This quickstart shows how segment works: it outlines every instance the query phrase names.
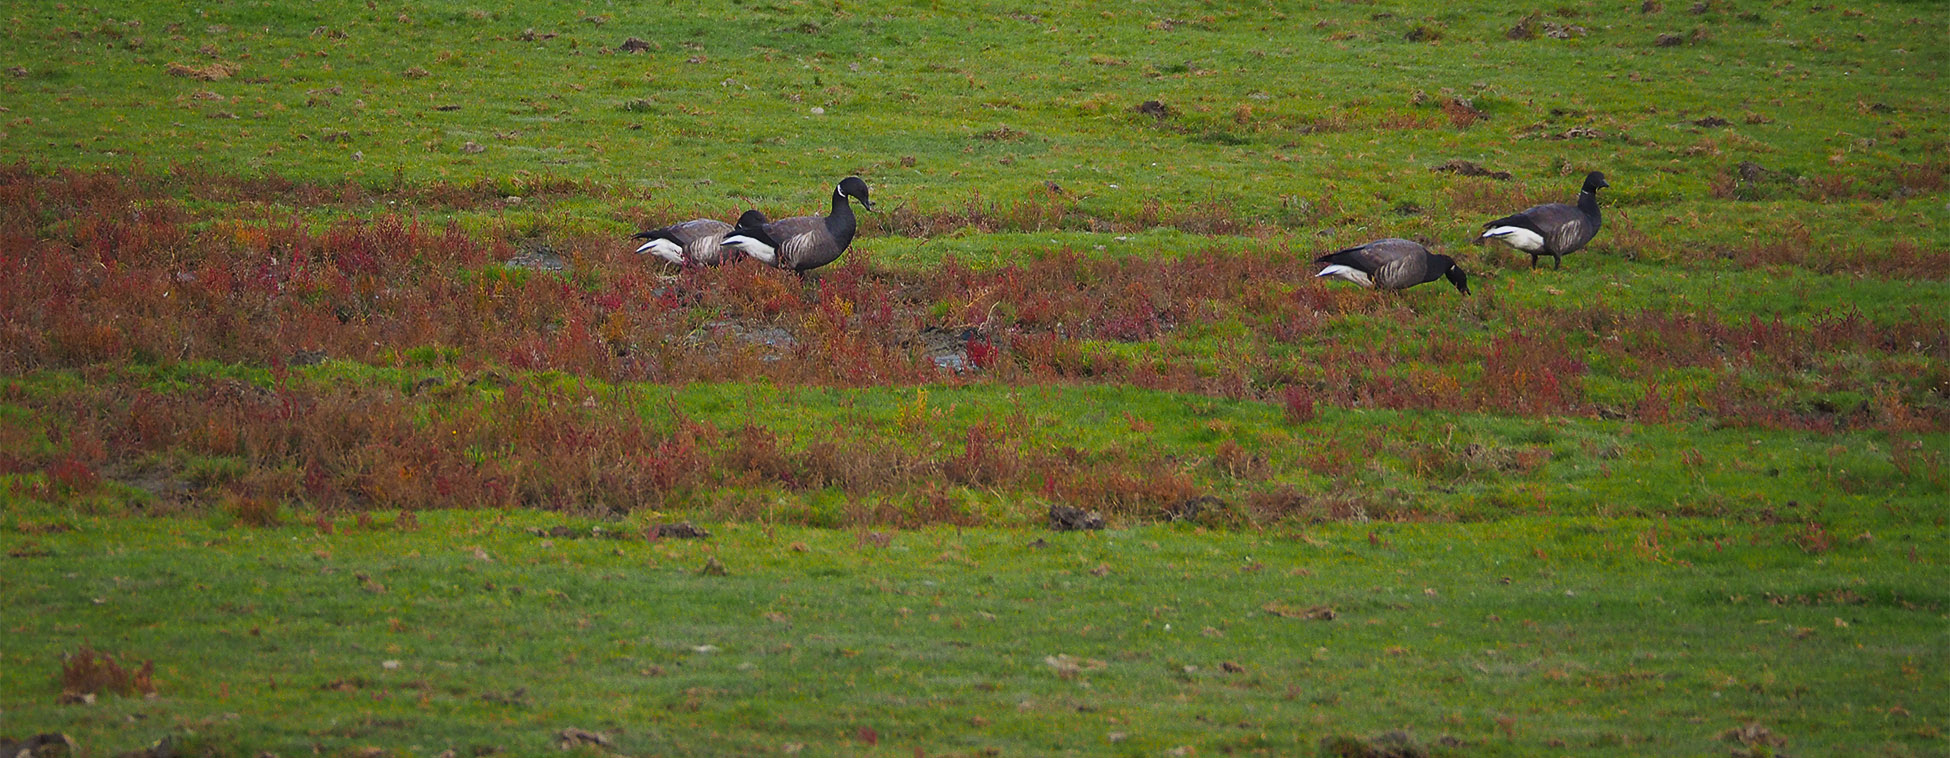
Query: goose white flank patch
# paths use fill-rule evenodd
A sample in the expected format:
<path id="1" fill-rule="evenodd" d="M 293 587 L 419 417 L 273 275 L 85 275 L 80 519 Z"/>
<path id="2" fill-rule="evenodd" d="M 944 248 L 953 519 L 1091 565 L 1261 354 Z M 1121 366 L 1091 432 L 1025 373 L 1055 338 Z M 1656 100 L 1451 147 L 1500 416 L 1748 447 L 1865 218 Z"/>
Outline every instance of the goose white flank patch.
<path id="1" fill-rule="evenodd" d="M 1554 258 L 1554 269 L 1560 268 L 1563 256 L 1580 250 L 1595 237 L 1603 222 L 1597 202 L 1597 190 L 1610 186 L 1602 173 L 1593 171 L 1587 175 L 1575 206 L 1557 203 L 1535 206 L 1518 213 L 1486 223 L 1480 240 L 1498 240 L 1531 256 L 1531 266 L 1535 267 L 1539 258 L 1547 254 Z"/>
<path id="2" fill-rule="evenodd" d="M 1545 242 L 1543 237 L 1536 232 L 1522 227 L 1512 226 L 1500 226 L 1486 230 L 1482 237 L 1498 239 L 1518 250 L 1535 253 L 1543 253 Z"/>
<path id="3" fill-rule="evenodd" d="M 774 247 L 761 239 L 761 235 L 754 228 L 729 233 L 721 243 L 725 248 L 738 251 L 753 259 L 769 265 L 776 265 L 776 251 Z"/>
<path id="4" fill-rule="evenodd" d="M 1375 284 L 1367 273 L 1353 267 L 1342 265 L 1330 265 L 1316 274 L 1316 278 L 1332 278 L 1350 282 L 1366 288 L 1372 288 Z"/>
<path id="5" fill-rule="evenodd" d="M 650 253 L 655 256 L 666 260 L 672 263 L 681 265 L 684 261 L 682 246 L 666 238 L 655 238 L 635 250 L 636 254 Z"/>
<path id="6" fill-rule="evenodd" d="M 1397 291 L 1445 278 L 1462 294 L 1468 295 L 1467 275 L 1450 256 L 1432 254 L 1422 245 L 1413 241 L 1399 238 L 1386 238 L 1321 256 L 1315 263 L 1329 264 L 1315 276 L 1345 280 L 1366 287 Z"/>
<path id="7" fill-rule="evenodd" d="M 639 254 L 648 253 L 679 266 L 691 264 L 715 265 L 725 260 L 724 236 L 734 230 L 734 225 L 711 219 L 695 219 L 637 233 L 633 238 L 648 240 L 634 251 Z M 765 223 L 765 216 L 757 210 L 748 210 L 739 219 L 740 225 Z"/>
<path id="8" fill-rule="evenodd" d="M 802 272 L 825 266 L 835 260 L 850 246 L 857 229 L 856 220 L 848 198 L 857 199 L 868 212 L 875 209 L 869 198 L 869 189 L 861 178 L 853 176 L 838 182 L 831 196 L 831 212 L 825 216 L 802 216 L 755 224 L 742 224 L 725 235 L 721 244 L 772 266 L 798 272 Z"/>

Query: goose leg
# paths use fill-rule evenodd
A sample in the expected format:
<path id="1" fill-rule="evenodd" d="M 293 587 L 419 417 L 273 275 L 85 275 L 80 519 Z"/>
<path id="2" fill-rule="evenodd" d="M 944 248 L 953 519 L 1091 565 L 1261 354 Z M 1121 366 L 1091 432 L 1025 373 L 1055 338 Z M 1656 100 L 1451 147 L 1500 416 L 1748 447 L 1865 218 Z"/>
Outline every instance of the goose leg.
<path id="1" fill-rule="evenodd" d="M 1531 254 L 1531 267 L 1532 269 L 1536 268 L 1539 258 L 1538 254 Z"/>
<path id="2" fill-rule="evenodd" d="M 1561 263 L 1562 259 L 1561 255 L 1553 254 L 1554 260 L 1554 270 L 1558 270 L 1561 269 Z"/>

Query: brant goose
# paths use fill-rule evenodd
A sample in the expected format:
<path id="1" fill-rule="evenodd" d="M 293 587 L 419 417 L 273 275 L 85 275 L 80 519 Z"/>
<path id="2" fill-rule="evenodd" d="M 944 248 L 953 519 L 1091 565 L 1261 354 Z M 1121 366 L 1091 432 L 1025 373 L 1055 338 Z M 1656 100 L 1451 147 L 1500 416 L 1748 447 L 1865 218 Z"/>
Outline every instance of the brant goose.
<path id="1" fill-rule="evenodd" d="M 1561 268 L 1561 257 L 1583 248 L 1599 231 L 1602 221 L 1596 199 L 1597 189 L 1610 187 L 1601 172 L 1594 171 L 1587 175 L 1575 206 L 1558 203 L 1541 205 L 1485 224 L 1485 231 L 1479 239 L 1497 239 L 1514 248 L 1530 255 L 1533 269 L 1542 255 L 1554 257 L 1554 269 Z"/>
<path id="2" fill-rule="evenodd" d="M 1320 257 L 1314 262 L 1329 264 L 1315 276 L 1345 280 L 1365 287 L 1392 290 L 1401 290 L 1444 277 L 1463 294 L 1468 296 L 1467 276 L 1451 257 L 1444 255 L 1433 255 L 1422 245 L 1406 239 L 1386 238 Z"/>
<path id="3" fill-rule="evenodd" d="M 682 266 L 688 263 L 715 265 L 724 261 L 726 256 L 722 244 L 723 237 L 734 229 L 733 225 L 711 219 L 695 219 L 637 233 L 632 238 L 648 241 L 634 251 L 639 254 L 648 252 L 674 264 Z M 737 226 L 753 226 L 765 223 L 766 218 L 762 212 L 748 209 L 740 218 Z"/>
<path id="4" fill-rule="evenodd" d="M 848 248 L 856 232 L 856 222 L 848 197 L 857 198 L 866 210 L 873 211 L 868 188 L 863 180 L 856 176 L 844 179 L 835 188 L 831 197 L 831 213 L 826 216 L 803 216 L 756 224 L 741 223 L 724 237 L 722 245 L 779 268 L 802 272 L 830 264 Z"/>

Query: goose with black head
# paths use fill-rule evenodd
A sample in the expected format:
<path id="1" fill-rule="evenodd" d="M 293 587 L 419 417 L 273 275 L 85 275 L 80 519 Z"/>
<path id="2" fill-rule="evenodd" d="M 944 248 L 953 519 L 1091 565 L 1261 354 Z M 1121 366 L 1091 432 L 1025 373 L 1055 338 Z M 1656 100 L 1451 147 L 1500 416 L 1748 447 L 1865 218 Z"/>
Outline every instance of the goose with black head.
<path id="1" fill-rule="evenodd" d="M 775 267 L 802 273 L 830 264 L 849 247 L 857 231 L 856 219 L 848 198 L 857 199 L 866 210 L 874 211 L 866 183 L 856 175 L 838 182 L 831 196 L 831 212 L 825 216 L 803 216 L 786 218 L 753 225 L 741 224 L 725 236 L 721 244 Z"/>
<path id="2" fill-rule="evenodd" d="M 633 238 L 647 241 L 634 251 L 638 254 L 649 253 L 679 266 L 693 264 L 716 265 L 727 260 L 726 251 L 721 242 L 736 227 L 762 225 L 767 219 L 761 211 L 747 210 L 734 225 L 711 219 L 695 219 L 636 233 Z"/>
<path id="3" fill-rule="evenodd" d="M 1554 269 L 1561 268 L 1562 257 L 1581 249 L 1595 237 L 1603 222 L 1597 202 L 1597 190 L 1610 186 L 1601 172 L 1592 171 L 1587 175 L 1575 206 L 1559 203 L 1535 206 L 1518 213 L 1486 223 L 1480 240 L 1497 240 L 1531 256 L 1531 265 L 1534 269 L 1540 256 L 1549 255 L 1554 258 Z"/>
<path id="4" fill-rule="evenodd" d="M 1348 281 L 1364 287 L 1399 291 L 1444 277 L 1463 295 L 1470 295 L 1466 274 L 1450 256 L 1432 254 L 1422 245 L 1413 241 L 1399 238 L 1386 238 L 1343 250 L 1317 258 L 1315 262 L 1327 264 L 1315 277 Z"/>

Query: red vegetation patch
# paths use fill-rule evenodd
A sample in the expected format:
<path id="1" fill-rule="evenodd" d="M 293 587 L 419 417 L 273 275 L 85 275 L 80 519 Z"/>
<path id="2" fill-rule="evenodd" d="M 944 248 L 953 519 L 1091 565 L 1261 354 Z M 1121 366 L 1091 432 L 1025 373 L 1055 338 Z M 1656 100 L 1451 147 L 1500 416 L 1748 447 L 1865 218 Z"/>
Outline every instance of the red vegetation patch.
<path id="1" fill-rule="evenodd" d="M 1317 413 L 1313 393 L 1304 387 L 1296 386 L 1289 386 L 1282 390 L 1282 402 L 1288 423 L 1299 424 L 1310 422 L 1317 418 Z"/>
<path id="2" fill-rule="evenodd" d="M 46 469 L 47 478 L 61 494 L 83 494 L 94 490 L 100 485 L 100 476 L 89 464 L 72 456 L 67 456 L 56 461 Z"/>
<path id="3" fill-rule="evenodd" d="M 873 497 L 952 485 L 1029 492 L 1115 513 L 1147 513 L 1195 494 L 1189 464 L 1126 450 L 1094 452 L 1031 450 L 996 426 L 909 429 L 917 439 L 889 439 L 853 429 L 794 439 L 758 422 L 723 431 L 671 410 L 663 427 L 640 418 L 641 398 L 499 376 L 542 370 L 624 384 L 762 380 L 780 387 L 1062 382 L 1105 383 L 1268 403 L 1304 425 L 1324 406 L 1551 415 L 1614 415 L 1656 422 L 1710 416 L 1719 424 L 1806 429 L 1881 428 L 1908 433 L 1945 429 L 1950 405 L 1922 366 L 1950 362 L 1950 319 L 1923 310 L 1886 324 L 1843 311 L 1800 322 L 1730 317 L 1706 307 L 1684 312 L 1504 305 L 1489 287 L 1461 305 L 1321 284 L 1295 250 L 1209 248 L 1172 259 L 1099 260 L 1065 249 L 982 270 L 951 260 L 924 274 L 877 269 L 863 250 L 807 280 L 748 262 L 661 276 L 617 240 L 591 236 L 526 238 L 392 216 L 314 226 L 287 219 L 194 221 L 183 205 L 202 198 L 371 198 L 367 189 L 200 175 L 40 174 L 13 166 L 0 175 L 0 373 L 70 368 L 109 375 L 50 397 L 8 396 L 58 424 L 43 455 L 33 434 L 11 429 L 0 470 L 42 473 L 49 492 L 85 493 L 144 453 L 241 457 L 250 470 L 222 484 L 241 521 L 267 520 L 287 500 L 346 509 L 523 506 L 564 510 L 632 509 L 718 486 L 839 489 L 859 499 L 859 519 L 909 519 L 934 500 Z M 1016 206 L 977 202 L 936 217 L 896 211 L 884 223 L 912 235 L 948 229 L 1167 224 L 1200 231 L 1237 232 L 1249 227 L 1222 208 L 1146 208 L 1114 223 L 1074 217 L 1067 196 L 1054 189 Z M 1950 276 L 1950 256 L 1905 242 L 1884 251 L 1823 250 L 1806 232 L 1764 236 L 1729 254 L 1744 265 Z M 365 387 L 302 385 L 291 368 L 325 359 L 396 368 L 430 367 L 467 382 Z M 119 365 L 171 366 L 197 360 L 271 368 L 266 384 L 209 378 L 169 391 L 113 375 Z M 1878 398 L 1866 411 L 1837 412 L 1783 398 L 1754 376 L 1821 376 L 1819 390 Z M 1507 184 L 1467 178 L 1450 185 L 1452 208 L 1499 214 L 1537 201 Z M 500 201 L 496 186 L 412 189 L 452 208 Z M 1594 368 L 1636 386 L 1619 407 L 1601 407 L 1586 389 Z M 921 333 L 955 335 L 968 364 L 946 369 L 919 346 Z M 1301 453 L 1300 464 L 1325 477 L 1344 476 L 1359 463 L 1326 448 Z M 569 269 L 562 273 L 505 265 L 519 253 L 545 250 Z M 1249 481 L 1261 468 L 1241 450 L 1214 470 Z M 1622 218 L 1613 245 L 1649 245 Z M 1374 503 L 1313 504 L 1321 512 L 1382 509 Z M 1680 368 L 1695 376 L 1683 389 L 1656 384 Z M 1449 339 L 1429 336 L 1460 314 L 1467 324 Z M 566 184 L 522 187 L 528 193 L 576 192 Z M 1931 183 L 1928 166 L 1912 171 L 1905 186 Z"/>
<path id="4" fill-rule="evenodd" d="M 1470 103 L 1460 99 L 1448 98 L 1442 102 L 1441 107 L 1452 126 L 1458 129 L 1466 129 L 1484 118 L 1485 114 Z"/>
<path id="5" fill-rule="evenodd" d="M 1573 413 L 1580 409 L 1582 402 L 1581 379 L 1586 369 L 1585 364 L 1572 354 L 1561 338 L 1546 337 L 1520 331 L 1496 337 L 1483 361 L 1482 377 L 1474 395 L 1482 407 L 1521 415 Z"/>
<path id="6" fill-rule="evenodd" d="M 127 696 L 154 694 L 157 690 L 153 680 L 154 663 L 147 660 L 134 669 L 123 668 L 114 656 L 98 652 L 85 645 L 63 661 L 59 683 L 64 696 L 115 694 Z"/>
<path id="7" fill-rule="evenodd" d="M 1483 179 L 1467 179 L 1448 183 L 1445 187 L 1450 207 L 1459 213 L 1482 214 L 1485 222 L 1544 202 L 1561 202 L 1561 198 L 1546 198 L 1528 194 L 1520 186 L 1507 183 L 1498 183 Z"/>
<path id="8" fill-rule="evenodd" d="M 250 526 L 261 527 L 273 527 L 282 523 L 276 503 L 260 497 L 244 496 L 233 496 L 225 499 L 224 509 L 240 523 Z M 361 527 L 369 527 L 367 514 L 361 513 Z"/>
<path id="9" fill-rule="evenodd" d="M 1042 491 L 1045 497 L 1115 514 L 1143 515 L 1196 494 L 1188 465 L 1144 451 L 1025 451 L 1016 440 L 990 421 L 938 431 L 917 426 L 902 440 L 873 428 L 835 427 L 795 438 L 753 422 L 727 433 L 682 417 L 657 425 L 641 417 L 642 399 L 636 392 L 569 390 L 534 379 L 496 381 L 497 394 L 475 387 L 439 395 L 409 395 L 389 387 L 291 382 L 269 388 L 223 379 L 168 393 L 140 388 L 134 381 L 105 377 L 98 383 L 24 401 L 35 414 L 72 413 L 66 422 L 109 440 L 104 456 L 114 460 L 140 460 L 168 454 L 243 458 L 249 471 L 221 487 L 221 507 L 244 524 L 267 526 L 279 523 L 278 504 L 290 502 L 325 511 L 402 510 L 397 528 L 414 528 L 413 511 L 432 508 L 530 508 L 594 514 L 698 503 L 695 494 L 732 488 L 775 488 L 797 492 L 833 487 L 864 500 L 846 513 L 848 523 L 979 523 L 980 518 L 947 489 L 956 486 L 1019 492 Z M 1238 451 L 1232 456 L 1240 477 L 1263 473 L 1267 461 Z M 816 514 L 785 514 L 781 519 L 835 526 Z M 703 504 L 748 517 L 737 503 Z M 337 528 L 321 515 L 316 522 L 322 532 Z"/>

